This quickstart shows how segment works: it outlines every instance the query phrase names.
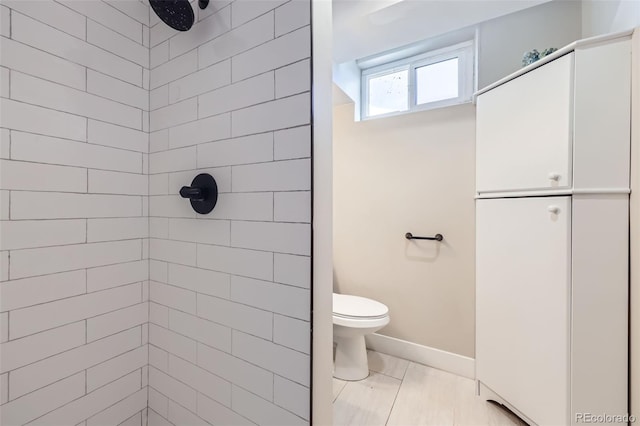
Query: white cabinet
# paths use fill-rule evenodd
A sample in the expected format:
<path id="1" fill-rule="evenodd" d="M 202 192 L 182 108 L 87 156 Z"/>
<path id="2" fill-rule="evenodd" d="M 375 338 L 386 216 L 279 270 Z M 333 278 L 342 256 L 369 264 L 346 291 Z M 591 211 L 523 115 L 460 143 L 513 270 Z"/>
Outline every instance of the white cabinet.
<path id="1" fill-rule="evenodd" d="M 568 188 L 571 183 L 572 107 L 573 103 L 572 76 L 574 53 L 571 52 L 538 69 L 482 95 L 477 100 L 477 120 L 476 153 L 477 158 L 476 185 L 478 192 L 522 191 L 531 189 Z"/>
<path id="2" fill-rule="evenodd" d="M 628 240 L 631 46 L 630 32 L 575 42 L 538 64 L 532 65 L 479 92 L 477 104 L 476 303 L 476 375 L 480 396 L 501 402 L 533 425 L 580 425 L 579 413 L 626 415 L 628 411 Z M 617 424 L 612 417 L 602 424 Z"/>
<path id="3" fill-rule="evenodd" d="M 540 425 L 560 425 L 566 423 L 569 388 L 569 339 L 570 299 L 571 197 L 540 197 L 519 199 L 478 200 L 476 212 L 478 224 L 477 239 L 477 268 L 476 277 L 479 284 L 477 295 L 477 353 L 476 374 L 499 395 L 509 398 L 509 402 Z"/>

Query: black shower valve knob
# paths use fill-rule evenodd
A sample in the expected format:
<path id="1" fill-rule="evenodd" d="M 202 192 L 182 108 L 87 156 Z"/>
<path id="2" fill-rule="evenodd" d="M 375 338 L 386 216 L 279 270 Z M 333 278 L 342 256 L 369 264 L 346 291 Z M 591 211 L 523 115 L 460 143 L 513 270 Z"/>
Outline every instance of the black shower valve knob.
<path id="1" fill-rule="evenodd" d="M 193 180 L 191 186 L 183 186 L 179 192 L 180 196 L 184 198 L 188 198 L 193 209 L 200 214 L 207 214 L 211 212 L 217 203 L 218 193 L 217 183 L 211 175 L 206 173 L 203 173 L 196 176 Z"/>

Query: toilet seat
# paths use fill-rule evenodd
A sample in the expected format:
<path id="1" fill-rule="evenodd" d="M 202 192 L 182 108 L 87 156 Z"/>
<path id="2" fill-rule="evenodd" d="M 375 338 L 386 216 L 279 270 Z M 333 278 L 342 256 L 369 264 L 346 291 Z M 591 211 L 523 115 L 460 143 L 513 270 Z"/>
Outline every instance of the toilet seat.
<path id="1" fill-rule="evenodd" d="M 344 327 L 365 328 L 383 326 L 389 323 L 388 307 L 380 302 L 366 298 L 357 296 L 339 294 L 333 293 L 333 323 Z"/>
<path id="2" fill-rule="evenodd" d="M 356 329 L 363 328 L 365 329 L 383 327 L 389 323 L 390 319 L 388 315 L 384 316 L 380 318 L 354 318 L 342 317 L 334 315 L 333 318 L 333 324 L 349 328 Z"/>

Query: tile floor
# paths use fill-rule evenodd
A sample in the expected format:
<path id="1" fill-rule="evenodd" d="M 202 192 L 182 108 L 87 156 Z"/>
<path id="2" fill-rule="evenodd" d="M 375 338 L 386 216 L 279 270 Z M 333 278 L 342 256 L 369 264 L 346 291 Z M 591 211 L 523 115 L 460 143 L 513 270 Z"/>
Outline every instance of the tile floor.
<path id="1" fill-rule="evenodd" d="M 333 378 L 334 426 L 375 426 L 379 425 L 410 426 L 447 426 L 452 425 L 481 426 L 490 425 L 527 426 L 524 422 L 500 405 L 484 401 L 475 396 L 475 384 L 473 380 L 398 358 L 369 350 L 368 355 L 371 374 L 367 379 L 356 382 L 347 382 Z"/>

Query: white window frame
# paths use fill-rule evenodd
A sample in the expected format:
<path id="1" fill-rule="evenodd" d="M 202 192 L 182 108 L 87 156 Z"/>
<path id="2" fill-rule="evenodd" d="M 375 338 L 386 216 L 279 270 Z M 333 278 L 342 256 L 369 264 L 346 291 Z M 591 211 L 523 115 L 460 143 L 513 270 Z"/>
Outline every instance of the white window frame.
<path id="1" fill-rule="evenodd" d="M 361 78 L 362 120 L 376 119 L 419 111 L 423 111 L 471 102 L 474 89 L 474 42 L 472 40 L 444 48 L 424 53 L 362 70 Z M 458 97 L 417 105 L 417 96 L 416 69 L 425 66 L 445 61 L 453 58 L 458 58 Z M 370 116 L 369 111 L 369 79 L 402 70 L 408 70 L 409 77 L 408 94 L 408 104 L 406 111 L 398 111 Z"/>

